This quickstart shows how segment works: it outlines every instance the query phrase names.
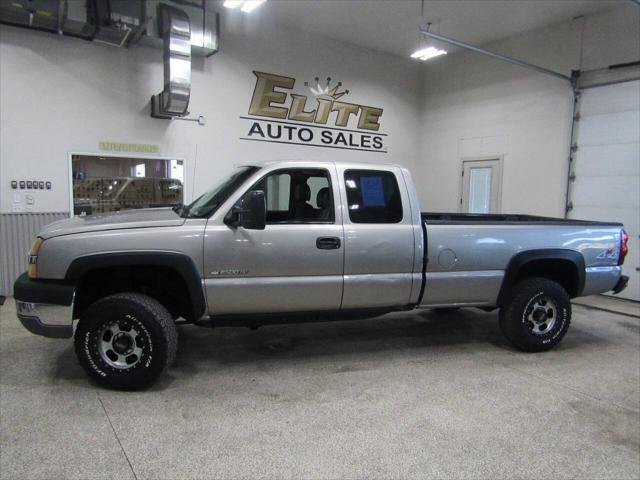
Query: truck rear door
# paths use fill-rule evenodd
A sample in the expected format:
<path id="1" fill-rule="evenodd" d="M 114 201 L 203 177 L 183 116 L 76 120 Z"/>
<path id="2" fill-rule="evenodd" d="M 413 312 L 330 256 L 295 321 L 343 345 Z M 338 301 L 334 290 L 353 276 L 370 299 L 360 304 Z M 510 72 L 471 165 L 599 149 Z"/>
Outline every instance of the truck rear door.
<path id="1" fill-rule="evenodd" d="M 409 193 L 399 167 L 359 168 L 357 164 L 349 165 L 338 165 L 337 169 L 341 187 L 345 241 L 345 259 L 342 309 L 404 306 L 410 303 L 414 278 L 415 252 L 416 242 Z"/>

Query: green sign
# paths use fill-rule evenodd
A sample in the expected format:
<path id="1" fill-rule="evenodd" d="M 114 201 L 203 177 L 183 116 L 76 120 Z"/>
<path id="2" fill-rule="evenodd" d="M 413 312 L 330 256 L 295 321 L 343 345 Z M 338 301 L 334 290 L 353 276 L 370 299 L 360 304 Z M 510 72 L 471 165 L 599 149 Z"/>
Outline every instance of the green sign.
<path id="1" fill-rule="evenodd" d="M 147 144 L 127 143 L 117 142 L 99 141 L 99 149 L 106 151 L 126 152 L 145 153 L 153 153 L 157 154 L 160 150 L 159 145 L 153 144 Z"/>

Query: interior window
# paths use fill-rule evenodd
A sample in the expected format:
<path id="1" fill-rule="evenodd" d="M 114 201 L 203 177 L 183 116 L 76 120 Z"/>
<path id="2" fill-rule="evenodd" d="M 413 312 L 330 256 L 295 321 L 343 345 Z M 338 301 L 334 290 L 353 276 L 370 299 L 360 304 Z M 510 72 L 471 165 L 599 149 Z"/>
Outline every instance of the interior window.
<path id="1" fill-rule="evenodd" d="M 260 180 L 251 190 L 264 190 L 267 207 L 267 215 L 266 220 L 267 224 L 282 223 L 334 223 L 334 209 L 328 172 L 324 170 L 312 169 L 290 169 L 274 172 Z"/>
<path id="2" fill-rule="evenodd" d="M 348 207 L 350 220 L 354 223 L 399 223 L 403 217 L 403 212 L 399 188 L 394 173 L 372 170 L 347 170 L 344 175 L 347 195 Z"/>
<path id="3" fill-rule="evenodd" d="M 144 208 L 178 206 L 183 203 L 183 191 L 184 169 L 183 161 L 152 158 L 135 158 L 72 154 L 72 187 L 74 215 L 86 215 L 131 209 Z"/>

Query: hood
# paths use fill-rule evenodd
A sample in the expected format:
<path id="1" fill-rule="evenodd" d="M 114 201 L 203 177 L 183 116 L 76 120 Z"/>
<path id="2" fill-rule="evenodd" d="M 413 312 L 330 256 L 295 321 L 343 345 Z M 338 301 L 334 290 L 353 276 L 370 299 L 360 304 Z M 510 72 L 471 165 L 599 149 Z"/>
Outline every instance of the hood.
<path id="1" fill-rule="evenodd" d="M 166 208 L 155 208 L 128 210 L 106 214 L 100 214 L 74 217 L 49 224 L 42 228 L 38 235 L 45 239 L 58 236 L 97 231 L 102 231 L 137 228 L 181 226 L 186 220 L 180 216 L 170 207 Z"/>

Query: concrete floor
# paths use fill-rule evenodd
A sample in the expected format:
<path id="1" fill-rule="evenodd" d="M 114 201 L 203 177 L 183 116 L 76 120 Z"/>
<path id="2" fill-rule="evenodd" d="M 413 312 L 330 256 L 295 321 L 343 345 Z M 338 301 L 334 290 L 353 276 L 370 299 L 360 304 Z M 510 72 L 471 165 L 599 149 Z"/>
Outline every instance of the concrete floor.
<path id="1" fill-rule="evenodd" d="M 0 476 L 4 479 L 35 478 L 442 478 L 640 478 L 640 318 L 575 306 L 573 325 L 559 349 L 543 354 L 522 354 L 511 349 L 500 335 L 496 314 L 467 309 L 449 315 L 432 312 L 397 314 L 369 321 L 267 327 L 254 331 L 245 329 L 181 327 L 178 359 L 156 387 L 146 392 L 126 393 L 104 390 L 89 383 L 76 362 L 71 341 L 47 339 L 28 334 L 16 321 L 11 298 L 0 310 Z"/>

